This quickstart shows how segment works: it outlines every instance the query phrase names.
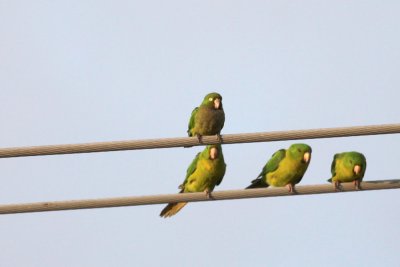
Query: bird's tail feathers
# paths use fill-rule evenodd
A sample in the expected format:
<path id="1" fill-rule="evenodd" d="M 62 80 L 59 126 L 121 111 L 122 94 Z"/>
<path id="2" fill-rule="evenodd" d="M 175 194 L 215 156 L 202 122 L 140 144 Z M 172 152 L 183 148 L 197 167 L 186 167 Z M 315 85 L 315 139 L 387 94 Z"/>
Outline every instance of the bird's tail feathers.
<path id="1" fill-rule="evenodd" d="M 328 182 L 332 183 L 332 178 L 331 178 L 327 180 Z"/>
<path id="2" fill-rule="evenodd" d="M 187 203 L 188 202 L 181 202 L 177 203 L 170 203 L 161 211 L 160 216 L 165 218 L 170 217 L 174 215 L 180 211 Z"/>
<path id="3" fill-rule="evenodd" d="M 251 185 L 245 188 L 245 189 L 260 188 L 265 188 L 270 186 L 268 184 L 264 182 L 262 178 L 258 178 L 254 180 L 253 180 Z"/>

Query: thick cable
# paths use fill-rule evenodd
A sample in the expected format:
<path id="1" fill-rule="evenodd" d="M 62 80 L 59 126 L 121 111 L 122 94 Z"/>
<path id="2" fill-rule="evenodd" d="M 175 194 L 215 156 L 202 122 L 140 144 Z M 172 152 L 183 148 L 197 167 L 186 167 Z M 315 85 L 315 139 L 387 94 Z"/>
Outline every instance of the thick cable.
<path id="1" fill-rule="evenodd" d="M 160 139 L 134 140 L 123 141 L 101 142 L 75 144 L 53 145 L 7 148 L 0 148 L 0 158 L 50 155 L 63 154 L 86 153 L 115 151 L 164 148 L 183 147 L 213 144 L 219 143 L 217 136 L 203 136 L 201 145 L 195 137 L 166 138 Z M 357 126 L 353 127 L 329 128 L 302 130 L 281 131 L 222 135 L 222 144 L 246 143 L 279 141 L 305 139 L 327 138 L 372 135 L 400 133 L 400 124 L 385 124 L 383 125 Z"/>
<path id="2" fill-rule="evenodd" d="M 83 209 L 106 208 L 115 207 L 164 204 L 172 202 L 194 202 L 256 198 L 267 197 L 290 196 L 296 196 L 318 194 L 336 193 L 345 192 L 363 192 L 371 190 L 396 189 L 400 189 L 400 180 L 382 180 L 380 181 L 370 181 L 361 183 L 361 190 L 355 190 L 353 183 L 342 184 L 341 191 L 336 191 L 332 184 L 306 185 L 302 185 L 296 186 L 296 193 L 289 193 L 287 188 L 269 188 L 241 190 L 236 190 L 216 191 L 211 193 L 211 198 L 207 197 L 205 193 L 193 193 L 171 194 L 142 196 L 122 197 L 99 199 L 76 200 L 45 202 L 0 205 L 0 214 L 9 214 L 54 211 Z"/>

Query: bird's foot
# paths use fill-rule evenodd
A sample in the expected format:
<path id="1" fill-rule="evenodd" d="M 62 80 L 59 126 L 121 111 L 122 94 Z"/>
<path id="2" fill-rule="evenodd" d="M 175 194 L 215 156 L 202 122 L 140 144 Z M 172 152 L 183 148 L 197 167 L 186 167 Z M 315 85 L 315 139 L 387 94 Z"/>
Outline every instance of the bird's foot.
<path id="1" fill-rule="evenodd" d="M 358 179 L 354 181 L 354 186 L 355 190 L 361 190 L 362 188 L 361 189 L 361 184 L 359 180 Z"/>
<path id="2" fill-rule="evenodd" d="M 203 143 L 202 140 L 202 135 L 198 134 L 196 134 L 196 136 L 200 145 L 201 144 Z"/>
<path id="3" fill-rule="evenodd" d="M 342 187 L 339 181 L 335 181 L 334 184 L 334 188 L 336 192 L 338 192 L 342 191 Z"/>
<path id="4" fill-rule="evenodd" d="M 208 199 L 210 199 L 214 200 L 214 198 L 211 194 L 211 190 L 209 190 L 208 188 L 204 190 L 205 193 Z"/>
<path id="5" fill-rule="evenodd" d="M 220 133 L 218 133 L 217 136 L 217 141 L 220 143 L 224 142 L 223 141 L 222 137 Z"/>
<path id="6" fill-rule="evenodd" d="M 288 184 L 286 187 L 288 188 L 288 192 L 292 194 L 296 194 L 297 193 L 295 189 L 295 186 L 291 184 Z"/>

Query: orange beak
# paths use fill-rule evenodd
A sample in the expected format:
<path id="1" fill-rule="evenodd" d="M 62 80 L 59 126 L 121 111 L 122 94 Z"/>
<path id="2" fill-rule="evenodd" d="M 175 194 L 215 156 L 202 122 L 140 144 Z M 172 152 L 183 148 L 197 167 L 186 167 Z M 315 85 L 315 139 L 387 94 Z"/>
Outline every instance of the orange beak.
<path id="1" fill-rule="evenodd" d="M 218 149 L 214 147 L 213 146 L 210 150 L 210 158 L 213 160 L 217 158 L 218 156 Z"/>
<path id="2" fill-rule="evenodd" d="M 219 109 L 221 105 L 221 100 L 218 98 L 217 97 L 214 101 L 214 107 L 215 109 Z"/>
<path id="3" fill-rule="evenodd" d="M 303 156 L 303 160 L 306 164 L 307 163 L 310 161 L 311 155 L 309 152 L 306 152 Z"/>
<path id="4" fill-rule="evenodd" d="M 353 170 L 356 175 L 357 175 L 361 172 L 361 168 L 362 169 L 360 165 L 355 165 Z"/>

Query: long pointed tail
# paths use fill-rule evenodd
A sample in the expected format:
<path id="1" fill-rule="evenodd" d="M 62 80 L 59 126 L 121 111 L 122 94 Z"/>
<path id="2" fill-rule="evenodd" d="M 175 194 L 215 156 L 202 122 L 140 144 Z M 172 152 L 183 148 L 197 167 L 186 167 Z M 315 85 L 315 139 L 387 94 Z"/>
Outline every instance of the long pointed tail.
<path id="1" fill-rule="evenodd" d="M 256 179 L 251 182 L 253 183 L 244 189 L 260 188 L 265 188 L 270 186 L 261 179 Z"/>
<path id="2" fill-rule="evenodd" d="M 174 215 L 180 211 L 187 203 L 188 202 L 181 202 L 177 203 L 170 203 L 161 211 L 160 216 L 165 218 L 170 217 Z"/>

